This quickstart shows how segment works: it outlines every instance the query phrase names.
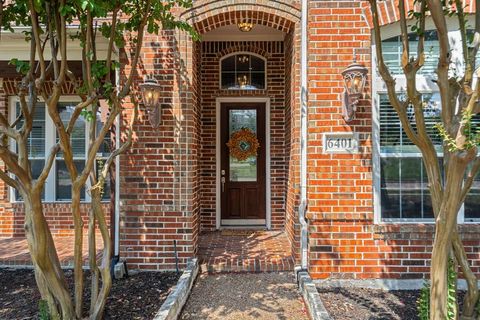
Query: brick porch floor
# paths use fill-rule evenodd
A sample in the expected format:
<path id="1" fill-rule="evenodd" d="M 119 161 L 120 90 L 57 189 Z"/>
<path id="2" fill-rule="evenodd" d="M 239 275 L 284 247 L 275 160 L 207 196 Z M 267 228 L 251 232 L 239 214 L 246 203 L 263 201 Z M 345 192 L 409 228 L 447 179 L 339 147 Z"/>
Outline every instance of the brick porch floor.
<path id="1" fill-rule="evenodd" d="M 200 235 L 198 255 L 204 271 L 213 272 L 259 272 L 290 271 L 294 271 L 294 261 L 292 257 L 290 244 L 285 233 L 276 231 L 264 231 L 238 232 L 226 230 L 226 231 L 207 232 Z"/>
<path id="2" fill-rule="evenodd" d="M 0 267 L 6 267 L 10 266 L 23 267 L 32 265 L 26 239 L 23 237 L 13 237 L 11 238 L 0 238 Z M 73 267 L 73 236 L 63 236 L 61 237 L 54 238 L 55 244 L 62 267 L 69 268 Z M 84 265 L 88 266 L 88 246 L 86 236 L 83 243 L 83 249 Z M 97 248 L 101 242 L 101 235 L 96 235 Z M 97 255 L 101 252 L 97 251 Z"/>

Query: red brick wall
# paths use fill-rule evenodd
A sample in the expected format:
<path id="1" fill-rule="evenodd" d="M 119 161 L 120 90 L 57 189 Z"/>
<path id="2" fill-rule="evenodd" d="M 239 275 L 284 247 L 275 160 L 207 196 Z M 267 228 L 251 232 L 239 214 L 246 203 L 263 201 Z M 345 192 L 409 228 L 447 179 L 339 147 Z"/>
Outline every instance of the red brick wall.
<path id="1" fill-rule="evenodd" d="M 371 68 L 371 53 L 370 26 L 364 17 L 369 16 L 367 2 L 355 1 L 309 1 L 309 75 L 308 182 L 310 249 L 309 258 L 311 275 L 315 278 L 349 278 L 354 279 L 377 278 L 425 278 L 428 273 L 432 247 L 433 225 L 413 224 L 374 224 L 372 160 L 372 99 L 371 88 L 368 84 L 357 114 L 357 119 L 346 124 L 341 115 L 343 85 L 341 73 L 353 59 L 353 48 L 357 49 L 358 61 Z M 359 155 L 325 155 L 322 150 L 322 139 L 324 132 L 352 131 L 360 133 L 361 146 Z M 465 225 L 460 227 L 469 258 L 473 260 L 473 268 L 478 274 L 480 262 L 478 225 Z M 380 4 L 383 25 L 395 21 L 395 12 L 392 0 Z"/>
<path id="2" fill-rule="evenodd" d="M 201 91 L 202 95 L 201 112 L 202 124 L 201 163 L 202 173 L 201 177 L 202 195 L 201 199 L 202 225 L 202 230 L 211 230 L 215 228 L 216 215 L 215 211 L 216 205 L 216 179 L 216 145 L 216 97 L 270 97 L 270 114 L 271 166 L 271 191 L 272 229 L 278 230 L 283 229 L 285 220 L 285 185 L 286 179 L 285 116 L 285 58 L 284 45 L 283 41 L 267 42 L 261 41 L 259 42 L 203 42 L 201 51 L 202 63 Z M 222 57 L 230 53 L 244 51 L 259 54 L 267 59 L 267 90 L 225 90 L 219 89 L 220 83 L 220 77 L 219 62 Z"/>
<path id="3" fill-rule="evenodd" d="M 191 57 L 193 45 L 182 32 L 164 31 L 157 35 L 147 35 L 141 55 L 141 63 L 137 69 L 140 77 L 136 80 L 136 84 L 141 83 L 145 77 L 152 76 L 163 86 L 162 99 L 162 121 L 160 127 L 155 130 L 150 124 L 142 105 L 139 120 L 135 125 L 135 140 L 133 148 L 121 158 L 121 256 L 126 258 L 132 268 L 149 269 L 175 269 L 174 241 L 176 241 L 179 260 L 181 266 L 185 265 L 187 259 L 193 257 L 196 247 L 196 237 L 198 233 L 198 201 L 199 197 L 198 174 L 198 106 L 196 102 L 192 72 L 194 68 Z M 121 58 L 124 63 L 122 74 L 122 81 L 131 71 L 128 65 L 130 57 L 125 51 Z M 124 122 L 128 121 L 131 116 L 131 105 L 125 105 Z"/>
<path id="4" fill-rule="evenodd" d="M 371 101 L 362 101 L 356 120 L 346 124 L 341 115 L 343 85 L 341 73 L 353 60 L 353 49 L 356 48 L 359 55 L 359 61 L 369 66 L 370 62 L 370 31 L 362 17 L 361 2 L 329 1 L 310 1 L 309 16 L 314 18 L 309 20 L 309 62 L 308 151 L 308 190 L 310 226 L 310 270 L 315 277 L 356 276 L 370 271 L 367 266 L 359 268 L 356 264 L 364 264 L 363 250 L 369 253 L 372 247 L 377 245 L 370 234 L 371 240 L 360 238 L 355 232 L 372 223 L 373 217 L 371 158 Z M 356 155 L 331 155 L 322 153 L 322 137 L 325 132 L 340 132 L 351 131 L 359 133 L 361 142 L 360 153 Z"/>

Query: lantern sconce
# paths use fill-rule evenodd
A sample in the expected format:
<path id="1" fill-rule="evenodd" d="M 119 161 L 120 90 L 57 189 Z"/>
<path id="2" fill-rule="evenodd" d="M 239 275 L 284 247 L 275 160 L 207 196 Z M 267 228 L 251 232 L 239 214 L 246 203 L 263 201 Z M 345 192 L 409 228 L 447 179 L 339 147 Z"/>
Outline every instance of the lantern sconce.
<path id="1" fill-rule="evenodd" d="M 242 12 L 241 17 L 242 20 L 237 23 L 237 25 L 238 29 L 242 32 L 249 32 L 253 29 L 254 25 L 250 18 L 249 20 L 246 13 L 245 16 Z"/>
<path id="2" fill-rule="evenodd" d="M 354 49 L 354 54 L 353 63 L 348 66 L 342 73 L 344 81 L 345 87 L 344 93 L 343 116 L 346 122 L 352 121 L 355 117 L 357 106 L 363 94 L 364 86 L 365 88 L 366 78 L 368 73 L 368 69 L 362 64 L 357 63 L 356 58 L 356 53 Z"/>
<path id="3" fill-rule="evenodd" d="M 139 85 L 142 93 L 143 103 L 148 111 L 149 120 L 153 128 L 157 129 L 161 123 L 162 110 L 160 100 L 161 86 L 153 79 L 147 79 L 145 82 Z"/>

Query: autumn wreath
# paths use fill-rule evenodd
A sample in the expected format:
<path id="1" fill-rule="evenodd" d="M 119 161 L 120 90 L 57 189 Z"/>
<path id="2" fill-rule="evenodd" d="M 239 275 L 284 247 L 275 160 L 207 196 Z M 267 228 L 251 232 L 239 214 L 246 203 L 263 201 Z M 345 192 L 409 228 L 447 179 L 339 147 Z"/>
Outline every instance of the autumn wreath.
<path id="1" fill-rule="evenodd" d="M 260 145 L 256 137 L 255 133 L 251 130 L 247 128 L 242 128 L 231 135 L 230 139 L 227 144 L 230 152 L 230 155 L 239 161 L 243 161 L 252 156 L 256 156 L 258 149 Z"/>

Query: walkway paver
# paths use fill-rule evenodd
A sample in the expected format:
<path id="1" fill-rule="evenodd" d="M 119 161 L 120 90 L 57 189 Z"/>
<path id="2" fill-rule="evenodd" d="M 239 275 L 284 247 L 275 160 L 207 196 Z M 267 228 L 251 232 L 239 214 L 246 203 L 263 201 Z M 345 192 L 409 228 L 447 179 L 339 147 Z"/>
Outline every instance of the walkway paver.
<path id="1" fill-rule="evenodd" d="M 203 274 L 198 278 L 195 286 L 180 318 L 184 320 L 200 319 L 244 320 L 256 319 L 267 320 L 307 320 L 308 317 L 305 306 L 296 286 L 293 274 L 289 273 L 233 273 L 229 274 Z"/>
<path id="2" fill-rule="evenodd" d="M 201 264 L 205 265 L 208 272 L 268 272 L 293 271 L 294 267 L 290 244 L 285 233 L 280 231 L 245 231 L 226 230 L 222 231 L 207 232 L 200 235 L 198 256 Z"/>

